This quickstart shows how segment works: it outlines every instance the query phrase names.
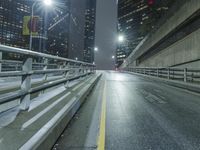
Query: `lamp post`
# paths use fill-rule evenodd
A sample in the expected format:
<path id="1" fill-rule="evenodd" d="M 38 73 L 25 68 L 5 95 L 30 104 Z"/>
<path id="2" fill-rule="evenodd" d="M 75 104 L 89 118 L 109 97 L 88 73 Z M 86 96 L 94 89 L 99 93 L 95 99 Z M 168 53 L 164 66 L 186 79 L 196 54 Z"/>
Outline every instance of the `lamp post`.
<path id="1" fill-rule="evenodd" d="M 31 18 L 30 22 L 31 20 L 30 29 L 30 36 L 29 45 L 29 49 L 32 50 L 32 43 L 33 35 L 32 31 L 33 25 L 34 9 L 38 1 L 35 1 L 32 6 L 31 9 Z M 52 4 L 52 0 L 43 0 L 44 5 L 47 6 L 51 6 Z"/>

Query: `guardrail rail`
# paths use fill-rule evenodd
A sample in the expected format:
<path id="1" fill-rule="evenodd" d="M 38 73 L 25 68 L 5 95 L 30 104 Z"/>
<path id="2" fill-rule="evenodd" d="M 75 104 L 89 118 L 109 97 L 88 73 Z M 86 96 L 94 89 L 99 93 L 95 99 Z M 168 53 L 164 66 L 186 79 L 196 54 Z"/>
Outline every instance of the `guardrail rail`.
<path id="1" fill-rule="evenodd" d="M 176 68 L 172 67 L 162 68 L 154 68 L 146 67 L 142 68 L 134 67 L 127 67 L 129 68 L 124 68 L 124 71 L 136 73 L 146 75 L 151 76 L 173 80 L 188 82 L 198 84 L 200 83 L 200 69 L 198 68 Z"/>
<path id="2" fill-rule="evenodd" d="M 7 79 L 16 77 L 20 79 L 21 83 L 19 89 L 13 92 L 9 92 L 4 94 L 0 98 L 0 105 L 19 99 L 20 110 L 26 110 L 29 108 L 31 100 L 31 95 L 37 92 L 41 92 L 49 88 L 62 84 L 66 85 L 66 88 L 70 80 L 73 80 L 92 73 L 95 73 L 96 69 L 96 66 L 92 64 L 80 61 L 73 60 L 60 57 L 42 53 L 37 52 L 18 48 L 15 48 L 3 45 L 0 45 L 0 79 Z M 32 86 L 32 82 L 33 78 L 39 79 L 42 83 L 36 86 Z M 1 84 L 0 82 L 0 87 L 2 87 Z M 53 78 L 51 80 L 48 78 Z"/>

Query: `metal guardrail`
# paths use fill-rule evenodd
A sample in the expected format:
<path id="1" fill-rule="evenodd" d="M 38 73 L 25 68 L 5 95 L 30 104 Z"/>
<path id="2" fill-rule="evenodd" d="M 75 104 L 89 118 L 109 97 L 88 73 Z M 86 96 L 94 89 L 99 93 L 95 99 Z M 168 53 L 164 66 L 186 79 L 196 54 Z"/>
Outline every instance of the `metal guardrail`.
<path id="1" fill-rule="evenodd" d="M 125 68 L 124 70 L 129 72 L 133 72 L 135 73 L 147 75 L 161 78 L 165 78 L 165 79 L 181 81 L 195 83 L 200 83 L 200 69 L 198 68 L 151 68 L 147 67 L 141 68 L 132 68 L 128 67 L 130 68 Z"/>
<path id="2" fill-rule="evenodd" d="M 63 84 L 67 85 L 70 80 L 73 80 L 92 73 L 95 73 L 96 67 L 95 65 L 88 63 L 82 62 L 51 55 L 32 51 L 23 49 L 10 47 L 8 46 L 0 45 L 0 78 L 7 79 L 13 77 L 19 77 L 21 83 L 19 89 L 13 93 L 14 92 L 9 92 L 4 95 L 0 97 L 0 105 L 10 102 L 17 99 L 20 99 L 20 107 L 22 110 L 26 110 L 29 108 L 31 100 L 31 94 L 44 91 L 44 90 L 58 85 Z M 39 79 L 44 82 L 39 85 L 35 87 L 32 86 L 32 81 L 33 77 Z M 55 80 L 48 80 L 48 77 L 56 77 Z M 1 84 L 0 82 L 0 87 L 2 87 Z M 6 60 L 4 57 L 5 54 Z M 18 59 L 17 61 L 16 56 Z"/>

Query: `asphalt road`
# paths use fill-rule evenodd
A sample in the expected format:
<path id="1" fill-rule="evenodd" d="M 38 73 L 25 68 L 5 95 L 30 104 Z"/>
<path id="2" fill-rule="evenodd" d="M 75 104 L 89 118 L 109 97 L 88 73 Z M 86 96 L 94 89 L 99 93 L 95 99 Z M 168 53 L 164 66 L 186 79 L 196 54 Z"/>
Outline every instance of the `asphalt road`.
<path id="1" fill-rule="evenodd" d="M 102 126 L 100 119 L 101 117 L 101 112 L 102 107 L 106 107 L 105 120 L 105 137 L 101 138 L 105 141 L 105 149 L 108 150 L 200 150 L 200 95 L 181 89 L 170 86 L 134 75 L 122 73 L 107 71 L 104 75 L 91 95 L 78 113 L 78 118 L 72 120 L 70 125 L 63 134 L 65 136 L 59 139 L 57 144 L 56 149 L 97 149 L 98 142 L 95 144 L 96 139 L 98 141 L 99 131 L 96 129 L 99 123 L 100 135 L 104 130 L 101 130 Z M 95 138 L 89 138 L 93 144 L 89 145 L 89 147 L 84 146 L 92 131 L 93 132 L 92 137 L 97 137 Z M 99 104 L 99 101 L 103 101 L 105 98 L 106 103 L 105 106 Z M 87 129 L 91 127 L 91 130 Z"/>

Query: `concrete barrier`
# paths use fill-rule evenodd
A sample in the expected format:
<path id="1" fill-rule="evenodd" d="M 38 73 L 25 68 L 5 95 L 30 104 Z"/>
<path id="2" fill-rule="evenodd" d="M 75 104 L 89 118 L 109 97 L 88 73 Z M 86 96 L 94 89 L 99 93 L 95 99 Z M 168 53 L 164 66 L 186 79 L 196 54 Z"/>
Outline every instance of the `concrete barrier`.
<path id="1" fill-rule="evenodd" d="M 69 122 L 80 107 L 98 81 L 100 79 L 101 75 L 98 75 L 83 88 L 77 95 L 77 96 L 72 99 L 50 120 L 45 124 L 45 126 L 38 131 L 22 146 L 21 146 L 20 150 L 29 150 L 29 149 L 33 150 L 37 149 L 38 150 L 46 150 L 51 149 L 59 137 L 66 127 Z"/>

